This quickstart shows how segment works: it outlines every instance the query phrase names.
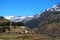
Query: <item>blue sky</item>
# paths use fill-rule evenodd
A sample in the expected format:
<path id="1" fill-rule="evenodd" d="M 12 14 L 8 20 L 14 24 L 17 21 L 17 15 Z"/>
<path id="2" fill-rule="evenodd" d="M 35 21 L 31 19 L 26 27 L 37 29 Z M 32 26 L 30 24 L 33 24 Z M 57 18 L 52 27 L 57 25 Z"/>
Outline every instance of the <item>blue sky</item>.
<path id="1" fill-rule="evenodd" d="M 58 3 L 60 3 L 60 0 L 0 0 L 0 16 L 12 16 L 10 15 L 19 16 L 27 16 L 31 15 L 29 16 L 34 15 L 42 11 L 43 10 L 44 10 Z"/>

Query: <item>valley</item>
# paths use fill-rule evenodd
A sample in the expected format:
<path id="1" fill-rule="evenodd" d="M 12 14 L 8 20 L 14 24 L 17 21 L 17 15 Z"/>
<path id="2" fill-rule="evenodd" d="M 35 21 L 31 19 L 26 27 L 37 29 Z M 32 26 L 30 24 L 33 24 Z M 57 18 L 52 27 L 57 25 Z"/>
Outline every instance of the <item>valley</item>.
<path id="1" fill-rule="evenodd" d="M 58 5 L 55 5 L 51 7 L 50 8 L 45 10 L 38 14 L 31 16 L 3 16 L 5 17 L 1 16 L 0 17 L 0 40 L 60 40 L 60 4 L 56 4 Z"/>

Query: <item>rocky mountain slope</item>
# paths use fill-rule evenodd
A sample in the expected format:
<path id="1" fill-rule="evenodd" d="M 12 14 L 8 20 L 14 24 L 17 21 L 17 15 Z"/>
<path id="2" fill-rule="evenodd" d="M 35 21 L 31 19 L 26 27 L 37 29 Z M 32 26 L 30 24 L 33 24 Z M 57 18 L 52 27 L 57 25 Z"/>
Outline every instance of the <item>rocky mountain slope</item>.
<path id="1" fill-rule="evenodd" d="M 30 28 L 36 32 L 36 33 L 43 34 L 47 35 L 52 37 L 52 36 L 56 37 L 57 35 L 59 38 L 60 34 L 60 4 L 57 4 L 51 7 L 52 8 L 47 9 L 40 14 L 35 15 L 34 18 L 29 21 L 25 23 L 25 27 L 26 26 Z"/>

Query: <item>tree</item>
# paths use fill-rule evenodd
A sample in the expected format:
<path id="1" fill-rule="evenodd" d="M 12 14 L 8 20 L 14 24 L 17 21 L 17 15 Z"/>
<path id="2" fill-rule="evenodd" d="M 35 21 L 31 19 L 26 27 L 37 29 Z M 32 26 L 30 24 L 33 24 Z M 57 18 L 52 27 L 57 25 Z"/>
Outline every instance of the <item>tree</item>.
<path id="1" fill-rule="evenodd" d="M 4 19 L 4 17 L 2 16 L 0 16 L 0 19 Z"/>

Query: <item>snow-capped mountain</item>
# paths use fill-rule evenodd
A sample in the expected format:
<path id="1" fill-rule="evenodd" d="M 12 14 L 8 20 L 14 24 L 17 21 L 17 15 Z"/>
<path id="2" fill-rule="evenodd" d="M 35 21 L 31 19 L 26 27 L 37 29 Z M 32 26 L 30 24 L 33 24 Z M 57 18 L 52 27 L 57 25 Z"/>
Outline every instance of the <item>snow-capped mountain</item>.
<path id="1" fill-rule="evenodd" d="M 41 15 L 40 14 L 44 13 L 46 11 L 60 11 L 60 4 L 55 4 L 57 5 L 54 5 L 51 7 L 47 9 L 42 11 L 38 14 L 37 14 L 33 17 L 37 18 Z"/>
<path id="2" fill-rule="evenodd" d="M 14 22 L 20 22 L 24 21 L 24 22 L 29 20 L 33 18 L 33 16 L 4 16 L 4 18 Z"/>
<path id="3" fill-rule="evenodd" d="M 60 11 L 60 4 L 57 4 L 53 6 L 52 7 L 47 9 L 47 11 Z"/>
<path id="4" fill-rule="evenodd" d="M 3 17 L 11 21 L 16 22 L 23 22 L 21 21 L 25 22 L 30 20 L 31 18 L 33 20 L 34 18 L 34 20 L 40 17 L 42 16 L 40 15 L 44 15 L 44 12 L 50 11 L 54 12 L 52 11 L 60 11 L 60 4 L 57 4 L 53 6 L 45 10 L 44 10 L 38 14 L 37 14 L 33 16 L 7 16 Z"/>
<path id="5" fill-rule="evenodd" d="M 60 10 L 60 4 L 57 4 L 53 6 L 48 9 L 44 10 L 38 14 L 34 15 L 33 19 L 28 22 L 25 23 L 26 26 L 31 27 L 38 27 L 36 26 L 40 24 L 41 26 L 41 24 L 49 21 L 49 20 L 53 20 L 55 18 L 60 18 Z M 59 15 L 55 16 L 57 14 L 59 14 Z"/>

